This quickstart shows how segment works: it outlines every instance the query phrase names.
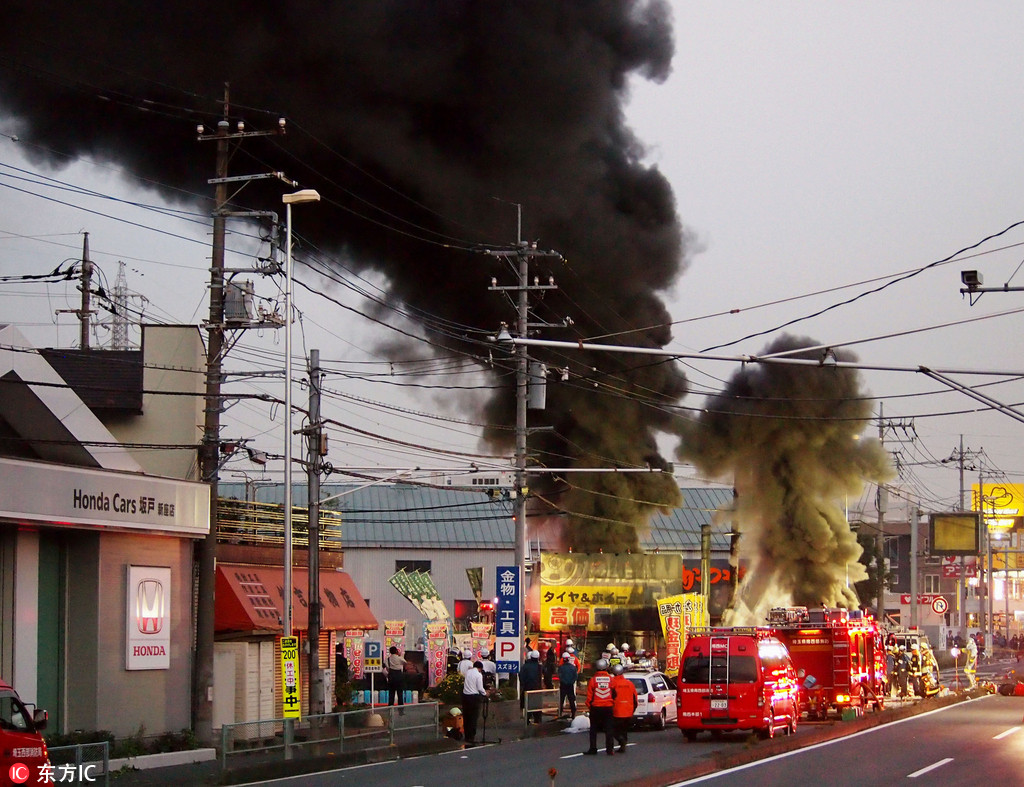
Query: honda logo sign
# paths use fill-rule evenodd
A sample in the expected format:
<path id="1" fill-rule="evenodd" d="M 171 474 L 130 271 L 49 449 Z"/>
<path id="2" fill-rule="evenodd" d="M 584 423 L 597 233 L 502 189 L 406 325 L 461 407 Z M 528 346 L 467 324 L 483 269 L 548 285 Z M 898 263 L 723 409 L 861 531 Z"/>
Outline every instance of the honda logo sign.
<path id="1" fill-rule="evenodd" d="M 126 670 L 170 669 L 170 641 L 171 569 L 166 567 L 128 566 L 126 605 Z"/>

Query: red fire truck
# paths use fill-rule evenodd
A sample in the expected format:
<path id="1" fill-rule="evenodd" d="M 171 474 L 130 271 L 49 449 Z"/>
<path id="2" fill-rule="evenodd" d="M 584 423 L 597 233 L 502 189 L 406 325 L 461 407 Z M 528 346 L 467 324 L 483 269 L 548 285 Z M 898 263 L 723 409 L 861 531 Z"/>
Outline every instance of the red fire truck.
<path id="1" fill-rule="evenodd" d="M 886 676 L 886 663 L 883 632 L 877 621 L 855 609 L 788 607 L 770 610 L 768 617 L 768 630 L 788 647 L 801 684 L 800 699 L 802 713 L 806 711 L 808 719 L 825 719 L 830 708 L 834 708 L 841 714 L 845 708 L 874 708 L 881 711 L 884 703 Z"/>

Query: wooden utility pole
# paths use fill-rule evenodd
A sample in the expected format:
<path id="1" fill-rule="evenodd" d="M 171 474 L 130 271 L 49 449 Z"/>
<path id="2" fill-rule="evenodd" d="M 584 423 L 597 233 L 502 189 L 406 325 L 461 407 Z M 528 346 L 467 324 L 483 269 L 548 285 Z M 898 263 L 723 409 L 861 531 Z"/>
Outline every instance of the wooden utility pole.
<path id="1" fill-rule="evenodd" d="M 208 334 L 204 434 L 200 455 L 201 480 L 210 485 L 210 525 L 208 534 L 197 545 L 198 565 L 196 623 L 196 653 L 193 668 L 193 687 L 192 698 L 193 728 L 198 740 L 205 745 L 213 744 L 213 678 L 215 611 L 214 603 L 218 509 L 218 488 L 223 341 L 224 337 L 224 277 L 225 233 L 229 148 L 228 131 L 229 93 L 225 85 L 224 104 L 224 118 L 218 122 L 216 133 L 216 180 L 210 279 L 210 304 Z"/>
<path id="2" fill-rule="evenodd" d="M 91 285 L 92 267 L 89 252 L 89 232 L 84 232 L 81 276 L 81 308 L 79 313 L 80 325 L 80 349 L 87 350 L 90 346 Z"/>

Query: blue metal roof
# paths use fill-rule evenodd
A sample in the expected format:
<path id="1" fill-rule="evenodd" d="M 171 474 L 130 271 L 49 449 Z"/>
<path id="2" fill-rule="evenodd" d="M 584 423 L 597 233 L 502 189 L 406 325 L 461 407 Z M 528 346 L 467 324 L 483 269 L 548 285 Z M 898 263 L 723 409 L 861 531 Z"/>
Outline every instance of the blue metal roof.
<path id="1" fill-rule="evenodd" d="M 322 485 L 321 499 L 338 496 L 324 506 L 342 512 L 342 543 L 349 548 L 514 549 L 514 500 L 490 497 L 486 491 L 434 487 L 400 483 L 369 486 L 330 484 Z M 701 526 L 712 523 L 715 512 L 732 504 L 732 490 L 727 488 L 693 488 L 682 488 L 683 506 L 653 516 L 648 530 L 640 534 L 640 547 L 645 551 L 699 551 Z M 721 525 L 712 529 L 712 551 L 729 550 L 728 524 L 723 518 Z M 260 502 L 283 502 L 283 488 L 279 486 L 259 488 Z M 218 490 L 221 497 L 244 497 L 244 484 L 221 483 Z M 296 486 L 293 492 L 294 505 L 301 507 L 307 504 L 306 487 Z"/>

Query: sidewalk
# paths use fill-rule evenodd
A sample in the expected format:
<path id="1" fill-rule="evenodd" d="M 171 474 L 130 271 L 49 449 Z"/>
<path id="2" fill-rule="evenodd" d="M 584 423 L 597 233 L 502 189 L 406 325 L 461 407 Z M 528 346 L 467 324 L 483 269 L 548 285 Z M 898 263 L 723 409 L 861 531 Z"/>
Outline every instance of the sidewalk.
<path id="1" fill-rule="evenodd" d="M 398 745 L 326 758 L 285 761 L 281 759 L 258 769 L 229 769 L 222 777 L 219 760 L 151 769 L 127 769 L 111 773 L 110 784 L 114 787 L 184 787 L 188 785 L 210 785 L 240 783 L 260 778 L 280 777 L 335 769 L 357 764 L 395 759 L 427 753 L 454 750 L 463 747 L 463 742 L 441 737 L 435 741 Z M 491 703 L 486 719 L 479 720 L 477 738 L 478 744 L 502 744 L 528 737 L 559 734 L 566 728 L 567 722 L 546 717 L 540 725 L 525 726 L 519 713 L 518 702 Z"/>

